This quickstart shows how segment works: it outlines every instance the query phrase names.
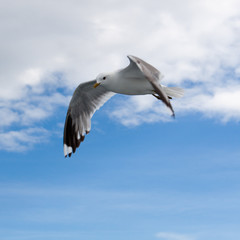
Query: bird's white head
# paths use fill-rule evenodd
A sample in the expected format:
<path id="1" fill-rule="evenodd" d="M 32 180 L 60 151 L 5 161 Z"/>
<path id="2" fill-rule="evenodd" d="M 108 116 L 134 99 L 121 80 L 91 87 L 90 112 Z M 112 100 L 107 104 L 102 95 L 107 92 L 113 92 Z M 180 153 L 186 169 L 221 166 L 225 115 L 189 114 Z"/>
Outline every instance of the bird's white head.
<path id="1" fill-rule="evenodd" d="M 108 74 L 104 73 L 100 73 L 96 78 L 96 83 L 94 84 L 94 88 L 95 88 L 101 84 L 104 84 L 108 78 Z"/>

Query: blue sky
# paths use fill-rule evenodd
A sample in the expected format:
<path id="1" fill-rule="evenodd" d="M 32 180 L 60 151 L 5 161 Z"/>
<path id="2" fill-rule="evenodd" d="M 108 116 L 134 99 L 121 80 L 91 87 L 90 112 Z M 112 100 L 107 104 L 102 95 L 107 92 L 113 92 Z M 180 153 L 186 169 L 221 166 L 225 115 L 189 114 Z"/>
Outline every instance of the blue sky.
<path id="1" fill-rule="evenodd" d="M 183 0 L 180 6 L 174 1 L 101 1 L 40 1 L 23 1 L 2 2 L 0 28 L 3 35 L 0 46 L 0 79 L 2 86 L 0 90 L 0 153 L 0 239 L 9 240 L 73 240 L 77 239 L 98 240 L 113 240 L 131 239 L 148 240 L 236 240 L 240 234 L 239 226 L 240 174 L 239 128 L 240 114 L 240 83 L 239 32 L 240 26 L 239 1 L 194 1 Z M 172 104 L 176 112 L 176 120 L 171 119 L 170 113 L 163 104 L 151 96 L 131 97 L 116 95 L 93 116 L 91 132 L 72 157 L 65 159 L 63 155 L 62 136 L 65 117 L 69 101 L 74 90 L 79 83 L 93 79 L 101 72 L 114 70 L 128 65 L 127 54 L 136 55 L 157 67 L 165 76 L 163 84 L 184 87 L 187 94 L 181 99 L 172 100 Z"/>

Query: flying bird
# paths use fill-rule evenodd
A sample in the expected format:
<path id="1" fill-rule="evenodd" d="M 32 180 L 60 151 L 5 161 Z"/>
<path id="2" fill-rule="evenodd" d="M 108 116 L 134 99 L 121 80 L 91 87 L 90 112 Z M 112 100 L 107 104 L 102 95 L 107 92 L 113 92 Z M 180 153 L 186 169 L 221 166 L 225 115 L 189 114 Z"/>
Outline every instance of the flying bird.
<path id="1" fill-rule="evenodd" d="M 176 87 L 167 87 L 161 84 L 160 81 L 164 76 L 154 67 L 137 57 L 129 55 L 130 64 L 125 68 L 109 73 L 102 73 L 97 76 L 95 80 L 82 83 L 75 90 L 69 105 L 65 122 L 63 142 L 64 146 L 64 153 L 65 157 L 69 156 L 74 153 L 84 139 L 86 134 L 90 133 L 91 125 L 91 119 L 96 110 L 97 110 L 110 98 L 117 93 L 128 95 L 140 95 L 151 94 L 162 102 L 171 110 L 173 118 L 175 114 L 170 101 L 173 97 L 182 97 L 184 92 L 183 89 Z"/>

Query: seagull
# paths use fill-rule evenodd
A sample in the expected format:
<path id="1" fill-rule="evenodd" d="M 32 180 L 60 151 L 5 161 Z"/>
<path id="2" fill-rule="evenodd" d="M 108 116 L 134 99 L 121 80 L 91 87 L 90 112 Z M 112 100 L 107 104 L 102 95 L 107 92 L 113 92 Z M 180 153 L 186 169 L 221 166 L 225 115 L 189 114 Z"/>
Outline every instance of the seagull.
<path id="1" fill-rule="evenodd" d="M 97 76 L 95 80 L 82 83 L 78 86 L 74 92 L 71 100 L 69 106 L 66 117 L 64 129 L 63 144 L 65 158 L 72 155 L 80 145 L 80 143 L 84 141 L 85 135 L 89 133 L 91 128 L 91 119 L 96 110 L 97 110 L 116 93 L 128 95 L 140 95 L 151 94 L 155 97 L 160 100 L 169 108 L 172 113 L 172 117 L 176 117 L 170 101 L 174 97 L 182 97 L 184 93 L 183 89 L 176 87 L 166 87 L 160 83 L 163 77 L 159 70 L 148 63 L 137 57 L 128 54 L 128 59 L 130 60 L 130 64 L 125 68 L 109 73 L 102 73 Z"/>

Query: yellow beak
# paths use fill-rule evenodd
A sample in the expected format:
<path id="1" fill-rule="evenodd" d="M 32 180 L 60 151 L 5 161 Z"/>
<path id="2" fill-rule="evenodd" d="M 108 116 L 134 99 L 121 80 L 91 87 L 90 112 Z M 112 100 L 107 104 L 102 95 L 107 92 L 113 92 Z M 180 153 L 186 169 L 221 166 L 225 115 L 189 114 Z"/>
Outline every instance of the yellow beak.
<path id="1" fill-rule="evenodd" d="M 101 84 L 99 83 L 95 83 L 93 87 L 95 88 L 99 86 Z"/>

